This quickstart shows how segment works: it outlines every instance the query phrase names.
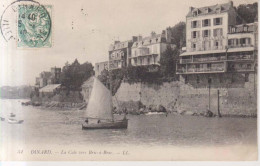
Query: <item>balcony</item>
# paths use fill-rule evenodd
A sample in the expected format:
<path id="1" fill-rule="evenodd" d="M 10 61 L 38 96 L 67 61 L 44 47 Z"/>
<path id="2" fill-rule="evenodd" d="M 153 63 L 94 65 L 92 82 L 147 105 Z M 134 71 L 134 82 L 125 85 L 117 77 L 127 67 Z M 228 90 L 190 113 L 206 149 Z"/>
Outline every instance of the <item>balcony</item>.
<path id="1" fill-rule="evenodd" d="M 224 66 L 223 68 L 197 68 L 193 69 L 195 68 L 190 68 L 186 70 L 187 69 L 177 69 L 177 74 L 189 74 L 204 73 L 218 73 L 225 72 Z"/>
<path id="2" fill-rule="evenodd" d="M 192 59 L 180 59 L 180 63 L 183 64 L 188 63 L 192 63 Z"/>
<path id="3" fill-rule="evenodd" d="M 193 62 L 206 62 L 217 61 L 221 61 L 226 60 L 226 57 L 224 56 L 221 56 L 217 57 L 211 57 L 199 58 L 195 58 L 194 57 Z"/>
<path id="4" fill-rule="evenodd" d="M 228 64 L 228 72 L 248 72 L 252 71 L 250 72 L 254 71 L 254 65 L 255 67 L 254 63 L 232 63 Z"/>
<path id="5" fill-rule="evenodd" d="M 236 45 L 229 45 L 228 48 L 235 48 L 248 47 L 255 47 L 251 44 L 238 44 Z"/>
<path id="6" fill-rule="evenodd" d="M 226 66 L 224 62 L 220 63 L 211 64 L 198 65 L 200 66 L 191 65 L 180 65 L 180 63 L 177 67 L 177 74 L 188 74 L 205 73 L 221 73 L 226 71 Z"/>
<path id="7" fill-rule="evenodd" d="M 246 54 L 248 55 L 229 55 L 227 60 L 230 61 L 245 60 L 254 60 L 254 55 L 250 54 Z"/>

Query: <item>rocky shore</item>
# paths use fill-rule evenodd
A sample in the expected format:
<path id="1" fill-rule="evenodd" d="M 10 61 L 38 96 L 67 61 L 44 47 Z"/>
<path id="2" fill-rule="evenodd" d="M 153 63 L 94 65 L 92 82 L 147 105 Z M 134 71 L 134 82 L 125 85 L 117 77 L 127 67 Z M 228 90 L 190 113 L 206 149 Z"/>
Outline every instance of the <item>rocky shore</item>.
<path id="1" fill-rule="evenodd" d="M 153 105 L 147 106 L 149 107 L 143 105 L 140 109 L 134 108 L 130 108 L 126 109 L 126 113 L 131 115 L 135 115 L 156 114 L 165 114 L 166 116 L 169 114 L 179 115 L 186 116 L 193 116 L 212 117 L 219 117 L 218 115 L 208 110 L 203 111 L 199 112 L 195 111 L 177 110 L 167 110 L 164 106 L 160 105 Z M 86 108 L 87 104 L 84 102 L 80 103 L 64 102 L 59 102 L 55 101 L 49 102 L 35 102 L 30 101 L 26 102 L 22 102 L 21 104 L 25 106 L 31 106 L 38 107 L 42 109 L 61 110 L 82 110 Z M 255 114 L 250 115 L 238 114 L 224 114 L 220 116 L 223 117 L 243 117 L 245 118 L 250 117 L 255 118 L 258 116 Z M 124 112 L 122 108 L 123 107 L 119 108 L 114 107 L 113 113 L 116 114 L 120 114 L 118 115 L 124 114 Z"/>
<path id="2" fill-rule="evenodd" d="M 36 102 L 38 101 L 34 102 L 30 101 L 26 102 L 20 103 L 25 106 L 31 106 L 29 105 L 37 107 L 52 109 L 56 109 L 67 110 L 75 109 L 80 110 L 86 108 L 86 103 L 82 102 L 82 103 L 64 102 L 59 102 L 55 101 L 49 102 Z"/>

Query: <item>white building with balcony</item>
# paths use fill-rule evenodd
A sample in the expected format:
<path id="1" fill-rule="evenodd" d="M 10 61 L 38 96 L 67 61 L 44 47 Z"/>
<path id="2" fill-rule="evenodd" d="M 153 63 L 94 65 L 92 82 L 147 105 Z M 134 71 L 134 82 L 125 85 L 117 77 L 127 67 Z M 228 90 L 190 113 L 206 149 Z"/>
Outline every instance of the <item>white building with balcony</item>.
<path id="1" fill-rule="evenodd" d="M 161 34 L 157 34 L 153 31 L 150 36 L 143 38 L 141 37 L 143 36 L 139 36 L 137 41 L 133 43 L 131 50 L 131 56 L 128 57 L 128 65 L 136 66 L 149 65 L 159 65 L 160 58 L 162 53 L 167 49 L 167 45 L 173 48 L 175 45 L 171 43 L 171 33 L 169 29 L 166 29 L 168 30 L 162 32 Z"/>
<path id="2" fill-rule="evenodd" d="M 254 71 L 257 43 L 257 23 L 254 23 L 242 25 L 236 25 L 236 12 L 232 1 L 224 4 L 220 4 L 199 8 L 190 7 L 189 13 L 186 18 L 186 51 L 180 55 L 180 61 L 177 67 L 177 74 L 191 74 L 214 73 L 237 72 L 249 72 Z"/>

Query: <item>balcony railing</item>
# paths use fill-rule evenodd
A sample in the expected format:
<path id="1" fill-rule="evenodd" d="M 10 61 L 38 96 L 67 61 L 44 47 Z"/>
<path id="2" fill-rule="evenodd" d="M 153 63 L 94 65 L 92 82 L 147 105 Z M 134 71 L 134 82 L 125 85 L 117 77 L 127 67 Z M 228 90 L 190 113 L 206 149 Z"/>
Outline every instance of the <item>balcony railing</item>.
<path id="1" fill-rule="evenodd" d="M 191 63 L 192 61 L 192 59 L 180 59 L 180 63 L 182 64 L 187 63 Z"/>
<path id="2" fill-rule="evenodd" d="M 177 69 L 177 73 L 203 73 L 218 72 L 223 72 L 225 71 L 224 66 L 223 67 L 219 67 L 203 68 L 189 68 L 186 70 L 185 68 L 181 69 Z"/>
<path id="3" fill-rule="evenodd" d="M 213 50 L 222 50 L 223 48 L 223 46 L 213 46 Z"/>
<path id="4" fill-rule="evenodd" d="M 247 47 L 253 47 L 253 45 L 251 44 L 239 44 L 235 45 L 229 45 L 228 48 L 234 48 Z"/>
<path id="5" fill-rule="evenodd" d="M 228 60 L 254 60 L 254 56 L 252 55 L 230 55 L 229 57 L 228 55 Z"/>
<path id="6" fill-rule="evenodd" d="M 226 60 L 226 57 L 224 56 L 220 56 L 222 57 L 214 57 L 200 58 L 194 58 L 193 61 L 196 62 L 204 62 L 215 61 L 219 61 Z"/>

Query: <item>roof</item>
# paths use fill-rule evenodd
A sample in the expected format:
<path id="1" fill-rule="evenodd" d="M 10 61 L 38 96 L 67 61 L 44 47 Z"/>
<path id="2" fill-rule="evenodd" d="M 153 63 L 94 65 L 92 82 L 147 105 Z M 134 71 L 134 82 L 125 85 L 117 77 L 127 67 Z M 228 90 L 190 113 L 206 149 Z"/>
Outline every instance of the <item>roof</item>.
<path id="1" fill-rule="evenodd" d="M 144 37 L 142 40 L 134 42 L 132 46 L 132 48 L 145 46 L 148 45 L 157 43 L 166 42 L 166 39 L 164 35 L 162 34 L 157 34 L 153 36 Z"/>
<path id="2" fill-rule="evenodd" d="M 50 84 L 40 89 L 39 92 L 53 92 L 53 91 L 61 86 L 61 84 Z"/>
<path id="3" fill-rule="evenodd" d="M 111 44 L 109 47 L 109 51 L 117 50 L 120 49 L 127 48 L 130 44 L 131 43 L 133 42 L 130 40 L 127 41 L 125 41 L 114 43 L 116 44 Z"/>
<path id="4" fill-rule="evenodd" d="M 219 13 L 227 12 L 229 11 L 232 6 L 233 8 L 233 3 L 231 0 L 230 2 L 222 4 L 218 4 L 210 6 L 203 7 L 199 8 L 195 8 L 191 7 L 192 8 L 187 15 L 187 17 L 193 17 L 193 13 L 191 12 L 198 11 L 198 16 L 202 15 L 206 15 L 215 14 L 221 12 Z"/>

